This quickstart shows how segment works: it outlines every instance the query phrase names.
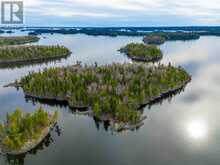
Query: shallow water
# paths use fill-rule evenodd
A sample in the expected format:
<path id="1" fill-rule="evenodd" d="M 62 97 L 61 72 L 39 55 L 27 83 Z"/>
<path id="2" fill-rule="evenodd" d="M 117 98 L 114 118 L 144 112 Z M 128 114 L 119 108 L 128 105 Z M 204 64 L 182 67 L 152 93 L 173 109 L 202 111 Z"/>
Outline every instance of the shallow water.
<path id="1" fill-rule="evenodd" d="M 164 165 L 181 165 L 210 164 L 212 165 L 220 163 L 220 124 L 219 119 L 220 111 L 219 106 L 220 94 L 220 74 L 219 76 L 220 62 L 220 38 L 216 37 L 201 37 L 198 41 L 176 42 L 168 42 L 161 46 L 164 53 L 164 58 L 161 63 L 167 63 L 171 61 L 174 66 L 182 65 L 192 76 L 192 82 L 186 87 L 185 91 L 174 97 L 170 101 L 166 100 L 161 104 L 154 105 L 149 109 L 146 107 L 144 111 L 148 118 L 144 121 L 144 126 L 135 131 L 129 131 L 118 133 L 107 130 L 107 123 L 103 124 L 97 124 L 93 118 L 86 116 L 82 116 L 75 114 L 67 107 L 61 108 L 44 104 L 43 106 L 49 111 L 58 110 L 60 115 L 58 123 L 59 128 L 55 129 L 45 143 L 43 148 L 37 150 L 36 153 L 29 153 L 21 158 L 15 157 L 0 156 L 0 165 L 13 164 L 12 161 L 19 161 L 20 164 L 31 165 L 56 165 L 72 163 L 79 165 L 91 164 L 140 165 L 145 164 Z M 30 71 L 37 71 L 46 67 L 71 65 L 81 60 L 83 64 L 94 64 L 95 61 L 99 64 L 109 64 L 113 62 L 118 62 L 122 63 L 131 61 L 117 51 L 122 46 L 130 42 L 141 42 L 142 37 L 119 37 L 115 38 L 102 36 L 96 37 L 83 35 L 79 34 L 75 35 L 65 35 L 58 34 L 54 35 L 42 35 L 39 44 L 62 44 L 68 47 L 74 53 L 67 59 L 50 63 L 11 69 L 0 69 L 0 100 L 1 106 L 0 117 L 0 121 L 3 121 L 7 112 L 12 112 L 17 106 L 28 112 L 35 110 L 41 103 L 26 102 L 23 93 L 13 88 L 3 88 L 2 86 L 15 80 L 26 74 Z"/>

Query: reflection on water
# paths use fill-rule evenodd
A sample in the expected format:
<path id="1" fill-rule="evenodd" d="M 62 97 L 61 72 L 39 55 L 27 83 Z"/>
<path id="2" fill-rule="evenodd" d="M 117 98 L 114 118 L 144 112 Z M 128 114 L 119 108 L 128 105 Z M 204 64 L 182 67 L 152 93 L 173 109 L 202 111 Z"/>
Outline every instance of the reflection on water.
<path id="1" fill-rule="evenodd" d="M 131 41 L 136 42 L 142 42 L 142 37 L 118 37 L 114 38 L 101 36 L 97 37 L 82 35 L 42 35 L 47 37 L 46 38 L 41 37 L 39 44 L 62 44 L 69 48 L 73 53 L 68 59 L 63 59 L 55 63 L 44 64 L 12 69 L 0 69 L 0 121 L 4 119 L 7 112 L 12 112 L 16 107 L 20 107 L 28 112 L 34 111 L 40 104 L 49 111 L 53 111 L 57 107 L 60 113 L 58 124 L 63 133 L 59 138 L 52 132 L 51 137 L 55 142 L 41 150 L 35 155 L 27 154 L 23 160 L 23 165 L 56 165 L 72 163 L 80 165 L 89 164 L 101 164 L 110 165 L 114 164 L 127 165 L 141 164 L 166 165 L 197 165 L 218 165 L 220 162 L 219 152 L 220 144 L 220 124 L 219 120 L 220 112 L 219 108 L 220 92 L 220 78 L 219 74 L 220 60 L 220 37 L 201 37 L 198 41 L 176 42 L 168 42 L 161 46 L 164 54 L 164 59 L 160 62 L 167 63 L 171 61 L 173 65 L 180 65 L 186 69 L 192 76 L 192 82 L 186 87 L 184 92 L 169 98 L 173 102 L 163 101 L 162 105 L 158 104 L 143 108 L 143 115 L 148 116 L 140 130 L 129 131 L 125 134 L 109 133 L 110 129 L 108 121 L 100 121 L 99 119 L 76 114 L 66 106 L 59 106 L 46 103 L 34 102 L 30 101 L 26 102 L 23 92 L 12 88 L 2 88 L 3 85 L 10 83 L 31 71 L 37 71 L 47 67 L 71 65 L 81 60 L 83 64 L 92 64 L 96 61 L 100 64 L 116 62 L 131 62 L 126 56 L 120 54 L 117 50 Z M 0 155 L 0 165 L 7 165 L 6 157 Z"/>
<path id="2" fill-rule="evenodd" d="M 140 123 L 135 126 L 135 125 L 122 128 L 116 126 L 120 123 L 116 123 L 118 122 L 113 120 L 109 120 L 109 117 L 102 116 L 102 118 L 95 117 L 92 113 L 90 109 L 91 108 L 79 108 L 81 109 L 76 108 L 72 108 L 68 106 L 68 102 L 66 101 L 59 101 L 51 99 L 42 99 L 36 98 L 29 96 L 25 96 L 26 103 L 31 102 L 33 106 L 34 106 L 39 103 L 61 108 L 63 107 L 66 108 L 68 107 L 70 111 L 71 112 L 76 114 L 77 115 L 85 115 L 94 119 L 95 125 L 98 130 L 100 129 L 100 125 L 103 125 L 104 130 L 106 131 L 117 132 L 128 131 L 128 130 L 132 131 L 137 130 L 144 125 L 144 122 L 141 122 L 147 117 L 143 116 L 145 108 L 148 107 L 148 109 L 151 109 L 151 107 L 156 105 L 157 104 L 162 105 L 163 101 L 168 100 L 169 103 L 171 103 L 173 97 L 174 97 L 184 91 L 185 87 L 185 86 L 172 92 L 163 94 L 159 97 L 157 99 L 153 100 L 147 104 L 143 105 L 140 106 L 138 110 L 140 112 L 141 112 L 142 117 L 142 121 L 140 121 Z M 19 88 L 17 89 L 16 87 L 17 91 Z"/>
<path id="3" fill-rule="evenodd" d="M 100 129 L 100 125 L 103 124 L 103 129 L 104 127 L 105 131 L 108 131 L 109 130 L 110 122 L 108 120 L 104 121 L 103 121 L 98 118 L 94 116 L 93 118 L 95 123 L 95 125 L 98 131 Z"/>
<path id="4" fill-rule="evenodd" d="M 142 106 L 140 109 L 144 109 L 144 107 L 146 106 L 150 109 L 152 108 L 150 107 L 157 105 L 157 104 L 162 105 L 163 102 L 167 100 L 170 104 L 171 102 L 173 97 L 176 97 L 174 96 L 181 94 L 179 93 L 184 92 L 186 85 L 184 87 L 176 90 L 171 93 L 166 93 L 164 94 L 160 97 L 150 102 L 146 105 L 145 104 L 143 108 Z"/>
<path id="5" fill-rule="evenodd" d="M 189 136 L 190 137 L 195 140 L 201 140 L 207 137 L 208 135 L 208 128 L 206 123 L 204 122 L 206 121 L 200 120 L 194 120 L 196 119 L 193 120 L 186 123 L 186 129 L 187 133 Z"/>
<path id="6" fill-rule="evenodd" d="M 44 99 L 34 98 L 29 96 L 25 96 L 25 100 L 27 103 L 31 102 L 34 107 L 37 103 L 46 104 L 52 106 L 61 108 L 64 107 L 68 107 L 68 102 L 66 101 L 59 101 L 48 99 Z"/>

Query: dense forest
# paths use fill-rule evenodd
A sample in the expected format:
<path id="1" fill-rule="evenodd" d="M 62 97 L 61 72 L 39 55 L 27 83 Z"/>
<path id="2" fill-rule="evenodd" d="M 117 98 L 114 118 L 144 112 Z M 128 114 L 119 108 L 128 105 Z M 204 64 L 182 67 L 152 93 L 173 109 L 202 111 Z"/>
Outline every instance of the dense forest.
<path id="1" fill-rule="evenodd" d="M 184 30 L 174 30 L 167 28 L 159 28 L 161 27 L 155 28 L 149 28 L 139 27 L 141 28 L 135 27 L 124 27 L 106 28 L 84 27 L 82 28 L 32 28 L 27 29 L 25 30 L 30 31 L 28 35 L 38 35 L 47 33 L 50 34 L 57 34 L 55 33 L 64 34 L 84 34 L 96 36 L 101 35 L 106 36 L 110 36 L 114 37 L 119 36 L 137 36 L 154 35 L 155 33 L 163 36 L 167 40 L 182 40 L 199 39 L 200 35 L 206 35 L 204 34 L 211 35 L 220 34 L 220 29 L 219 31 L 215 29 L 213 30 L 201 31 L 194 31 L 189 29 L 184 31 Z"/>
<path id="2" fill-rule="evenodd" d="M 171 41 L 180 40 L 186 41 L 187 40 L 195 40 L 200 38 L 200 37 L 197 33 L 191 32 L 186 32 L 188 33 L 184 32 L 155 32 L 157 33 L 152 33 L 152 35 L 155 34 L 165 38 L 165 40 Z"/>
<path id="3" fill-rule="evenodd" d="M 196 34 L 198 33 L 187 32 L 189 33 L 183 32 L 154 32 L 155 33 L 150 33 L 146 35 L 143 39 L 143 41 L 147 44 L 155 44 L 159 45 L 164 43 L 165 41 L 169 41 L 184 40 L 182 41 L 191 40 L 195 40 L 200 38 L 200 35 Z"/>
<path id="4" fill-rule="evenodd" d="M 70 51 L 66 48 L 62 46 L 56 45 L 58 46 L 51 46 L 33 45 L 26 45 L 24 46 L 4 46 L 0 47 L 0 64 L 11 63 L 13 63 L 25 61 L 30 61 L 51 59 L 59 57 L 61 58 L 70 55 Z"/>
<path id="5" fill-rule="evenodd" d="M 7 37 L 0 36 L 0 46 L 7 45 L 16 45 L 29 43 L 34 42 L 38 42 L 39 40 L 40 39 L 36 36 L 28 35 L 30 36 L 9 36 L 11 37 L 7 36 Z"/>
<path id="6" fill-rule="evenodd" d="M 142 36 L 147 34 L 146 32 L 140 33 L 139 32 L 125 31 L 111 30 L 108 28 L 78 28 L 80 29 L 74 28 L 67 28 L 55 29 L 47 28 L 49 29 L 42 28 L 44 29 L 29 29 L 32 31 L 27 34 L 31 35 L 35 35 L 48 34 L 83 34 L 95 36 L 100 36 L 98 35 L 107 36 L 115 37 L 118 36 Z"/>
<path id="7" fill-rule="evenodd" d="M 149 44 L 159 45 L 163 44 L 166 40 L 163 36 L 154 34 L 150 34 L 152 35 L 146 35 L 143 39 L 144 43 Z"/>
<path id="8" fill-rule="evenodd" d="M 23 113 L 22 110 L 17 108 L 14 113 L 8 114 L 6 120 L 4 124 L 0 124 L 0 150 L 4 153 L 11 153 L 14 151 L 20 152 L 18 151 L 21 150 L 25 147 L 27 147 L 26 143 L 34 143 L 35 141 L 39 141 L 39 138 L 42 138 L 42 134 L 44 133 L 44 130 L 49 128 L 56 122 L 58 115 L 57 111 L 52 115 L 51 115 L 46 112 L 40 107 L 32 114 L 27 113 Z"/>
<path id="9" fill-rule="evenodd" d="M 42 72 L 36 73 L 32 73 L 22 78 L 19 83 L 27 96 L 31 96 L 37 98 L 45 99 L 66 100 L 71 107 L 91 107 L 95 116 L 99 117 L 103 115 L 111 116 L 116 121 L 131 123 L 137 123 L 140 118 L 140 114 L 137 110 L 141 105 L 146 104 L 152 100 L 160 96 L 161 94 L 170 92 L 173 90 L 184 87 L 191 78 L 185 70 L 180 67 L 176 68 L 170 65 L 168 66 L 161 65 L 151 68 L 145 64 L 135 63 L 133 64 L 115 64 L 100 66 L 95 65 L 93 66 L 85 66 L 77 65 L 61 68 L 54 68 L 46 69 Z"/>
<path id="10" fill-rule="evenodd" d="M 147 45 L 140 43 L 131 43 L 121 48 L 119 51 L 126 54 L 129 57 L 134 60 L 141 61 L 149 62 L 153 62 L 161 60 L 163 56 L 162 51 L 160 49 L 153 45 Z"/>

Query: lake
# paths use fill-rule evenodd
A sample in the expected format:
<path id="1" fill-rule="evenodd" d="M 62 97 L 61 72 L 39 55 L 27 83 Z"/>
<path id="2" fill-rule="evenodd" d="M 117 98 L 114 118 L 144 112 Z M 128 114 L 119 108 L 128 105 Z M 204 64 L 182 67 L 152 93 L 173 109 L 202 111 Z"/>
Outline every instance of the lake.
<path id="1" fill-rule="evenodd" d="M 38 44 L 43 44 L 47 45 L 56 44 L 61 44 L 69 48 L 72 52 L 71 56 L 62 60 L 45 64 L 40 64 L 18 68 L 8 68 L 0 69 L 0 121 L 3 122 L 8 112 L 13 112 L 16 107 L 21 107 L 26 112 L 31 112 L 41 105 L 49 111 L 59 110 L 59 118 L 58 125 L 38 148 L 30 153 L 17 157 L 13 157 L 0 155 L 0 165 L 6 165 L 16 163 L 20 165 L 54 165 L 69 164 L 84 165 L 88 164 L 123 165 L 140 165 L 144 164 L 161 165 L 193 165 L 197 164 L 202 165 L 216 165 L 220 163 L 220 122 L 219 118 L 220 112 L 220 76 L 219 72 L 220 66 L 220 37 L 214 37 L 206 36 L 194 41 L 190 41 L 166 42 L 164 45 L 160 46 L 164 54 L 164 58 L 161 62 L 165 64 L 171 63 L 176 66 L 183 66 L 192 76 L 192 81 L 187 86 L 184 91 L 170 99 L 165 100 L 160 104 L 153 105 L 144 109 L 144 113 L 147 117 L 142 127 L 133 131 L 126 131 L 117 133 L 110 130 L 107 122 L 102 122 L 92 117 L 75 114 L 67 107 L 63 107 L 46 104 L 34 103 L 25 99 L 23 92 L 14 88 L 3 88 L 3 86 L 27 74 L 32 71 L 37 71 L 47 67 L 64 66 L 74 64 L 78 61 L 90 65 L 96 62 L 100 65 L 105 64 L 131 62 L 127 57 L 117 51 L 120 47 L 125 45 L 130 42 L 142 42 L 142 37 L 113 37 L 99 36 L 97 37 L 80 34 L 74 35 L 50 34 L 42 35 Z"/>

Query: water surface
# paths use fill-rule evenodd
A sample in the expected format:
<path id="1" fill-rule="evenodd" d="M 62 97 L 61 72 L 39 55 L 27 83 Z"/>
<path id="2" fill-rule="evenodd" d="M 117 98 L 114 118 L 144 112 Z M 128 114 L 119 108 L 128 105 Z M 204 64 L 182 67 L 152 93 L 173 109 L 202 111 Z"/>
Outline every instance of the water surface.
<path id="1" fill-rule="evenodd" d="M 164 53 L 164 58 L 161 62 L 166 64 L 169 62 L 176 66 L 181 65 L 192 75 L 192 82 L 186 87 L 185 91 L 174 97 L 170 101 L 166 100 L 161 104 L 154 105 L 149 109 L 146 107 L 144 111 L 148 118 L 144 121 L 144 126 L 137 130 L 118 133 L 112 132 L 107 128 L 107 123 L 98 123 L 91 117 L 74 114 L 68 107 L 59 107 L 42 104 L 49 111 L 58 110 L 60 115 L 58 123 L 59 128 L 55 129 L 44 144 L 44 147 L 19 158 L 0 156 L 0 165 L 12 164 L 13 160 L 25 165 L 56 165 L 73 163 L 79 165 L 91 164 L 120 165 L 140 165 L 144 164 L 163 165 L 193 165 L 197 164 L 202 165 L 212 165 L 220 163 L 220 121 L 219 123 L 220 109 L 219 103 L 220 97 L 220 76 L 219 72 L 220 66 L 220 38 L 216 37 L 201 37 L 198 41 L 176 42 L 167 42 L 160 47 Z M 128 58 L 116 51 L 122 46 L 130 42 L 142 42 L 142 37 L 106 37 L 102 36 L 96 37 L 78 34 L 76 35 L 66 35 L 57 34 L 53 35 L 42 35 L 38 44 L 61 44 L 66 46 L 72 51 L 72 55 L 68 58 L 55 62 L 11 69 L 10 68 L 0 69 L 0 121 L 4 121 L 6 113 L 14 111 L 17 106 L 28 112 L 34 111 L 40 104 L 26 101 L 22 92 L 12 88 L 3 88 L 2 86 L 15 80 L 31 71 L 37 71 L 46 67 L 63 66 L 70 65 L 80 61 L 84 64 L 103 64 L 131 62 Z"/>

